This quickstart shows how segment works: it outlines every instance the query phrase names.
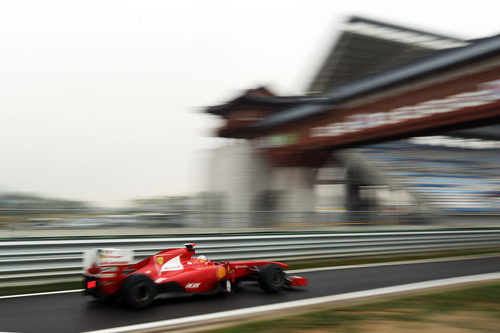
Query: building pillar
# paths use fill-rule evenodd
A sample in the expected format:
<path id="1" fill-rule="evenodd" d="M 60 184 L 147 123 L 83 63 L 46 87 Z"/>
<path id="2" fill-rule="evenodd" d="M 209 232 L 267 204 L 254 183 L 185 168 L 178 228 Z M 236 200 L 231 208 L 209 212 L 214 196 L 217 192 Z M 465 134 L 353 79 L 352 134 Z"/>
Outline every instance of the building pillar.
<path id="1" fill-rule="evenodd" d="M 271 184 L 272 188 L 278 195 L 277 205 L 276 209 L 279 211 L 302 212 L 310 212 L 315 211 L 316 205 L 316 201 L 314 187 L 314 181 L 317 169 L 308 167 L 274 167 L 271 174 Z"/>
<path id="2" fill-rule="evenodd" d="M 208 182 L 208 190 L 211 203 L 208 208 L 207 216 L 209 216 L 206 226 L 223 228 L 228 227 L 235 228 L 239 227 L 244 228 L 260 224 L 254 217 L 254 211 L 272 210 L 268 202 L 273 198 L 269 190 L 271 165 L 267 160 L 254 146 L 251 141 L 238 141 L 212 151 L 212 157 L 210 163 L 210 170 Z"/>

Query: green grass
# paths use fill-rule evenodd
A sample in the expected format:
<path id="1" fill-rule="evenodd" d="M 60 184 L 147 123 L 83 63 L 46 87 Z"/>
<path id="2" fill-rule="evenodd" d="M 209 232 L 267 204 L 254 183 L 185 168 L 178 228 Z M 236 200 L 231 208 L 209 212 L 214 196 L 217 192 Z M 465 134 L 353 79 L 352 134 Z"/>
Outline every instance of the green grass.
<path id="1" fill-rule="evenodd" d="M 0 288 L 0 296 L 21 294 L 32 293 L 45 292 L 66 290 L 77 289 L 82 289 L 82 281 L 76 281 L 74 282 L 65 282 L 45 284 L 36 285 L 20 286 L 4 287 Z"/>
<path id="2" fill-rule="evenodd" d="M 207 331 L 213 333 L 236 333 L 257 332 L 261 333 L 323 331 L 361 332 L 367 330 L 363 326 L 379 323 L 388 323 L 396 328 L 406 325 L 424 324 L 427 329 L 433 325 L 448 326 L 476 331 L 500 331 L 500 282 L 479 286 L 467 287 L 441 292 L 435 292 L 417 296 L 401 296 L 384 301 L 372 302 L 367 304 L 330 308 L 325 310 L 291 316 L 270 320 L 250 322 L 235 326 Z M 480 314 L 480 319 L 490 319 L 489 323 L 461 320 L 469 314 L 474 317 Z M 457 319 L 448 321 L 450 317 Z M 485 329 L 485 325 L 489 327 Z"/>

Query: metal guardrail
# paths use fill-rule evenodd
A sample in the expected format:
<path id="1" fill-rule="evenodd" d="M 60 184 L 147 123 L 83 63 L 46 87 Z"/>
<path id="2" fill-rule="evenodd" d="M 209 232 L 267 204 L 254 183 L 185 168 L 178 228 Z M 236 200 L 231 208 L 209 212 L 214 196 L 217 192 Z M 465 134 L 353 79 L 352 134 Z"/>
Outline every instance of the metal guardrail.
<path id="1" fill-rule="evenodd" d="M 291 233 L 263 235 L 256 233 L 248 233 L 236 236 L 230 235 L 205 236 L 201 234 L 148 238 L 128 236 L 124 238 L 102 239 L 27 240 L 0 241 L 0 286 L 8 286 L 74 280 L 80 278 L 83 250 L 95 248 L 125 248 L 134 250 L 134 260 L 139 260 L 167 248 L 177 247 L 186 242 L 197 242 L 197 254 L 202 254 L 211 259 L 277 259 L 284 260 L 288 259 L 370 255 L 387 253 L 400 254 L 421 251 L 428 252 L 455 249 L 474 249 L 500 247 L 500 228 L 485 229 L 369 232 L 349 232 Z"/>

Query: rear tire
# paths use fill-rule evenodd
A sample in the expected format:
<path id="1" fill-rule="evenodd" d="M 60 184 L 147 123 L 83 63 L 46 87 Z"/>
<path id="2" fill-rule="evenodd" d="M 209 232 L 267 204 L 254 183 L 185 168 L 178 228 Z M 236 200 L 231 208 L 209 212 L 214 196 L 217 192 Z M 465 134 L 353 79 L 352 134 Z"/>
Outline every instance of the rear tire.
<path id="1" fill-rule="evenodd" d="M 156 286 L 152 280 L 148 276 L 140 274 L 132 274 L 125 280 L 122 286 L 122 294 L 125 301 L 127 305 L 133 308 L 139 309 L 147 307 L 152 304 L 157 294 L 157 290 Z"/>
<path id="2" fill-rule="evenodd" d="M 278 265 L 274 264 L 268 264 L 264 265 L 259 273 L 259 283 L 262 290 L 268 293 L 276 293 L 280 291 L 285 285 L 286 281 L 286 277 L 285 273 L 282 268 Z"/>

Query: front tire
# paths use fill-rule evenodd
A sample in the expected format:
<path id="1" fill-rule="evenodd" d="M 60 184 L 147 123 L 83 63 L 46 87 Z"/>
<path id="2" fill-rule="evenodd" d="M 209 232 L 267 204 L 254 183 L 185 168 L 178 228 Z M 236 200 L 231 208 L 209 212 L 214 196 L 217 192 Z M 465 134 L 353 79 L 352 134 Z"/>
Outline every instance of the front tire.
<path id="1" fill-rule="evenodd" d="M 233 285 L 231 281 L 232 280 L 223 280 L 218 283 L 216 289 L 216 294 L 222 297 L 224 297 L 232 294 L 233 292 Z"/>
<path id="2" fill-rule="evenodd" d="M 268 293 L 276 293 L 280 291 L 285 285 L 286 281 L 286 277 L 285 273 L 282 268 L 278 265 L 274 264 L 268 264 L 264 265 L 259 273 L 259 283 L 262 290 Z"/>
<path id="3" fill-rule="evenodd" d="M 127 305 L 133 308 L 139 309 L 147 307 L 152 304 L 157 294 L 157 290 L 156 286 L 152 280 L 148 276 L 140 274 L 134 274 L 127 277 L 122 286 L 122 294 Z"/>

